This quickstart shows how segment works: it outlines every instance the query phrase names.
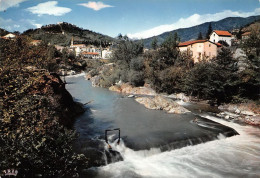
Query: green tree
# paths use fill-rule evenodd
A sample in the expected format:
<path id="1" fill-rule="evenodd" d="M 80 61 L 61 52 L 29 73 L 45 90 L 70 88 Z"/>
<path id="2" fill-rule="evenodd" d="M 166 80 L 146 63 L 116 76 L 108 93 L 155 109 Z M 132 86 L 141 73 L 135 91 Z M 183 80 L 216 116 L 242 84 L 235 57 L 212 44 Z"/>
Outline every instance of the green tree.
<path id="1" fill-rule="evenodd" d="M 208 40 L 210 37 L 210 35 L 213 30 L 212 28 L 212 24 L 210 22 L 208 28 L 208 29 L 206 37 Z"/>
<path id="2" fill-rule="evenodd" d="M 202 34 L 203 33 L 199 32 L 197 40 L 202 40 L 203 38 Z"/>
<path id="3" fill-rule="evenodd" d="M 158 46 L 158 42 L 157 37 L 154 37 L 151 43 L 151 45 L 152 49 L 156 50 Z"/>

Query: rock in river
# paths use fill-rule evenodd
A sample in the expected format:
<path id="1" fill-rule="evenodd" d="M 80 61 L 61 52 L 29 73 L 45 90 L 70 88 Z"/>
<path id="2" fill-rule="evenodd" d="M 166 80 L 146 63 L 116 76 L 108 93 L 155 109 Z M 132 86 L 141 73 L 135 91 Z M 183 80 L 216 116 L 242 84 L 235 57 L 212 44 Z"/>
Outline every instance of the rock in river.
<path id="1" fill-rule="evenodd" d="M 139 97 L 135 99 L 138 103 L 143 104 L 146 108 L 151 109 L 160 110 L 164 110 L 168 112 L 169 113 L 179 114 L 183 114 L 189 112 L 191 112 L 190 111 L 180 105 L 171 99 L 163 97 L 163 96 L 158 95 L 153 98 L 149 97 Z"/>

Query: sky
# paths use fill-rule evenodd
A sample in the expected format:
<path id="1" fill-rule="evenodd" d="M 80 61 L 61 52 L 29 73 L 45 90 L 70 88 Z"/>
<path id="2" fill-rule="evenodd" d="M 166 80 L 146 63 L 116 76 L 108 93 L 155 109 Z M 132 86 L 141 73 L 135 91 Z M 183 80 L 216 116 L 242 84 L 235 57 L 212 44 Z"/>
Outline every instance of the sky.
<path id="1" fill-rule="evenodd" d="M 43 25 L 52 24 L 59 22 L 68 22 L 76 25 L 82 28 L 87 29 L 113 37 L 115 37 L 120 33 L 134 39 L 148 38 L 165 32 L 180 28 L 184 28 L 198 25 L 205 22 L 213 21 L 217 21 L 227 17 L 246 17 L 256 15 L 260 15 L 260 0 L 100 0 L 96 1 L 92 0 L 41 0 L 0 0 L 0 27 L 10 31 L 18 31 L 22 32 L 31 28 L 38 28 Z"/>

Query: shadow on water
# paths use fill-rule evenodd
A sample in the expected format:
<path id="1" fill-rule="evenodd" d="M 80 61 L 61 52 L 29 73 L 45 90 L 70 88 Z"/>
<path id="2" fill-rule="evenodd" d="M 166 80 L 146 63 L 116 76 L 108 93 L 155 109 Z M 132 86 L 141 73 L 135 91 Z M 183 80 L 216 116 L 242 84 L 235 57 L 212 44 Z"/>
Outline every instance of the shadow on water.
<path id="1" fill-rule="evenodd" d="M 201 117 L 193 113 L 189 113 L 180 115 L 174 114 L 168 114 L 163 111 L 153 110 L 146 109 L 143 105 L 138 104 L 133 98 L 128 98 L 103 88 L 93 88 L 90 82 L 85 80 L 83 76 L 79 77 L 71 78 L 66 79 L 70 84 L 66 86 L 69 91 L 77 102 L 86 103 L 92 100 L 94 101 L 87 105 L 87 111 L 82 115 L 78 117 L 74 126 L 76 130 L 80 135 L 75 146 L 76 151 L 86 153 L 91 158 L 93 166 L 103 165 L 109 163 L 106 153 L 107 149 L 106 144 L 104 141 L 104 131 L 107 129 L 120 128 L 122 137 L 126 147 L 136 151 L 141 150 L 148 150 L 152 148 L 158 148 L 162 151 L 170 150 L 183 147 L 189 145 L 193 145 L 212 140 L 217 139 L 220 134 L 227 136 L 232 136 L 238 134 L 235 130 L 231 128 Z M 112 142 L 115 140 L 109 140 Z"/>

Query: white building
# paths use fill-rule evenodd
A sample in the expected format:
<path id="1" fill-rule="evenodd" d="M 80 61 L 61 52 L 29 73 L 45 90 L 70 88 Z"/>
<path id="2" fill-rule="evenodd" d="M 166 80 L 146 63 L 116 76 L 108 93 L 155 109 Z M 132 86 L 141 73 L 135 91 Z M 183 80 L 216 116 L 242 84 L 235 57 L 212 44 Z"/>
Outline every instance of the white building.
<path id="1" fill-rule="evenodd" d="M 109 50 L 109 49 L 106 49 L 102 50 L 101 58 L 102 57 L 104 59 L 110 59 L 112 55 L 112 51 Z"/>
<path id="2" fill-rule="evenodd" d="M 214 43 L 218 43 L 220 41 L 224 41 L 230 46 L 231 46 L 232 34 L 227 31 L 225 31 L 215 30 L 211 32 L 209 41 L 213 42 Z"/>
<path id="3" fill-rule="evenodd" d="M 16 35 L 15 35 L 11 33 L 8 34 L 3 37 L 6 39 L 12 39 L 16 38 Z"/>

